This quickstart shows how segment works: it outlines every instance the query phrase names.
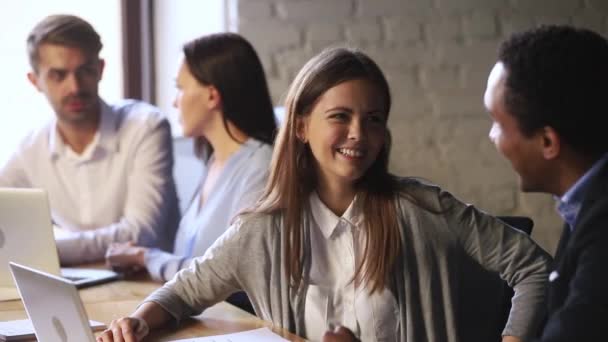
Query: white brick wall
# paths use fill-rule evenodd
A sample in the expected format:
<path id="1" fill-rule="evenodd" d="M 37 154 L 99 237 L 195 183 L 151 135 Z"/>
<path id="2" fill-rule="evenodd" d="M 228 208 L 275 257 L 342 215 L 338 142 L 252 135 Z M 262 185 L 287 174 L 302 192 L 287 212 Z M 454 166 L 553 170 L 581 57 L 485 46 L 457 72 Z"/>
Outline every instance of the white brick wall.
<path id="1" fill-rule="evenodd" d="M 599 11 L 605 14 L 608 10 L 608 3 L 604 0 L 586 0 L 585 3 L 586 7 L 590 8 L 590 9 Z"/>
<path id="2" fill-rule="evenodd" d="M 391 16 L 389 15 L 399 14 L 420 17 L 428 17 L 431 13 L 433 9 L 429 6 L 430 0 L 366 0 L 360 0 L 358 1 L 353 1 L 356 5 L 358 9 L 357 13 L 360 17 L 365 18 Z"/>
<path id="3" fill-rule="evenodd" d="M 309 28 L 305 31 L 306 37 L 306 41 L 311 49 L 315 51 L 322 49 L 327 46 L 341 42 L 345 41 L 345 35 L 343 30 L 342 25 L 334 23 L 317 23 Z"/>
<path id="4" fill-rule="evenodd" d="M 564 17 L 583 8 L 583 1 L 579 0 L 562 0 L 558 1 L 552 0 L 537 0 L 533 1 L 527 0 L 513 0 L 513 7 L 518 11 L 525 13 L 544 16 L 545 15 L 549 15 L 559 17 Z"/>
<path id="5" fill-rule="evenodd" d="M 389 123 L 394 139 L 391 163 L 392 172 L 402 175 L 423 176 L 439 184 L 464 200 L 496 214 L 518 214 L 531 216 L 536 222 L 533 237 L 552 252 L 560 233 L 561 222 L 554 210 L 553 200 L 547 195 L 519 193 L 517 179 L 508 162 L 497 153 L 486 136 L 491 122 L 483 108 L 482 97 L 488 72 L 496 60 L 496 50 L 501 40 L 513 32 L 531 27 L 540 23 L 574 23 L 608 35 L 608 0 L 268 0 L 238 0 L 238 31 L 251 40 L 263 60 L 274 100 L 278 104 L 295 74 L 309 58 L 327 46 L 339 44 L 359 47 L 375 59 L 387 75 L 393 94 L 394 104 Z"/>
<path id="6" fill-rule="evenodd" d="M 273 7 L 274 3 L 269 0 L 257 0 L 253 1 L 238 1 L 238 11 L 242 16 L 239 18 L 241 22 L 248 19 L 253 20 L 263 20 L 270 19 L 273 15 Z"/>
<path id="7" fill-rule="evenodd" d="M 473 40 L 480 40 L 497 38 L 498 32 L 498 27 L 495 12 L 491 11 L 476 11 L 464 17 L 464 37 Z"/>
<path id="8" fill-rule="evenodd" d="M 380 41 L 382 38 L 383 32 L 381 22 L 380 20 L 373 21 L 371 20 L 367 20 L 359 21 L 359 20 L 347 24 L 345 30 L 346 36 L 346 40 L 350 43 L 355 43 L 360 45 L 364 45 L 369 44 Z"/>
<path id="9" fill-rule="evenodd" d="M 382 18 L 384 22 L 385 38 L 387 44 L 398 43 L 402 43 L 406 44 L 411 43 L 421 42 L 422 38 L 422 25 L 421 21 L 414 17 L 409 17 L 397 16 L 395 17 L 390 16 Z"/>
<path id="10" fill-rule="evenodd" d="M 304 25 L 319 22 L 334 22 L 350 18 L 354 15 L 354 3 L 350 0 L 312 1 L 314 0 L 301 0 L 299 1 L 278 1 L 278 14 L 281 19 L 286 21 L 303 23 Z M 252 2 L 257 0 L 248 0 Z"/>

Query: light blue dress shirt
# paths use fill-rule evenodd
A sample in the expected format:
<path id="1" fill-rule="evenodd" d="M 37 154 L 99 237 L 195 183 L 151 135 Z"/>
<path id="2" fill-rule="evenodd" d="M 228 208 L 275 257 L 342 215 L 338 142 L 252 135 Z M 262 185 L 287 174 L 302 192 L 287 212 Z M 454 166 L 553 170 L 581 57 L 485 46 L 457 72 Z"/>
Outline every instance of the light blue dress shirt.
<path id="1" fill-rule="evenodd" d="M 173 254 L 157 249 L 151 249 L 146 253 L 145 260 L 147 268 L 151 276 L 156 280 L 166 281 L 170 279 L 180 270 L 188 266 L 193 258 L 203 255 L 213 243 L 229 226 L 232 219 L 242 210 L 252 205 L 260 196 L 267 179 L 272 150 L 272 146 L 250 138 L 228 160 L 220 176 L 202 207 L 200 205 L 200 187 L 181 220 L 176 236 Z M 207 174 L 207 167 L 213 159 L 212 155 L 203 168 L 202 180 L 199 184 L 203 184 Z"/>
<path id="2" fill-rule="evenodd" d="M 575 226 L 577 217 L 581 207 L 590 182 L 608 160 L 608 154 L 605 154 L 604 156 L 594 163 L 592 167 L 580 178 L 577 181 L 559 200 L 557 208 L 558 212 L 562 218 L 569 226 L 572 231 Z"/>

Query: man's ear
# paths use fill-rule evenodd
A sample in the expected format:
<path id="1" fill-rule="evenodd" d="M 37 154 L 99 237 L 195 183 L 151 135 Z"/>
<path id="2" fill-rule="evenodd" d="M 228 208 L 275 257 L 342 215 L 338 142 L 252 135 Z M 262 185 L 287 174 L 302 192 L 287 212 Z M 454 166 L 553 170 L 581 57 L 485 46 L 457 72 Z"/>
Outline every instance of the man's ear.
<path id="1" fill-rule="evenodd" d="M 33 71 L 31 71 L 27 73 L 27 77 L 30 83 L 39 91 L 41 91 L 41 90 L 38 84 L 38 75 Z"/>
<path id="2" fill-rule="evenodd" d="M 101 80 L 103 75 L 103 72 L 105 68 L 105 60 L 103 59 L 99 59 L 98 63 L 100 64 L 98 66 L 99 70 L 98 79 Z"/>
<path id="3" fill-rule="evenodd" d="M 561 138 L 558 133 L 555 129 L 549 126 L 544 126 L 541 132 L 542 146 L 542 154 L 545 159 L 550 160 L 557 158 L 560 154 L 562 146 L 561 145 Z"/>

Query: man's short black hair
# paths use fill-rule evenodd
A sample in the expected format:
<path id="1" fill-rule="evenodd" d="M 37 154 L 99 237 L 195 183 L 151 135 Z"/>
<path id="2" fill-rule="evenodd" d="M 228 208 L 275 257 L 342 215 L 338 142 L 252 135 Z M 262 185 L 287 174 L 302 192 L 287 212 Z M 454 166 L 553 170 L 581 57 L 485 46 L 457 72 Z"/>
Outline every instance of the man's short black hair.
<path id="1" fill-rule="evenodd" d="M 503 63 L 507 72 L 505 102 L 507 110 L 516 118 L 523 133 L 529 136 L 545 126 L 550 126 L 558 132 L 563 142 L 585 156 L 598 157 L 608 151 L 608 134 L 606 134 L 608 113 L 608 41 L 598 34 L 590 30 L 561 25 L 545 26 L 515 34 L 501 44 L 499 51 L 499 61 Z"/>

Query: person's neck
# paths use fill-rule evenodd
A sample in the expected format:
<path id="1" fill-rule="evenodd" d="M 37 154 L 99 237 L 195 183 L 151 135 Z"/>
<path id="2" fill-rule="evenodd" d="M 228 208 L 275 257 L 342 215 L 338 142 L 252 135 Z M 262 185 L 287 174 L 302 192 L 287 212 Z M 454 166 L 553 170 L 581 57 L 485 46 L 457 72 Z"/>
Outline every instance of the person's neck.
<path id="1" fill-rule="evenodd" d="M 320 180 L 316 190 L 321 201 L 337 216 L 342 216 L 346 211 L 352 202 L 356 194 L 356 191 L 353 184 L 348 184 L 337 182 L 333 182 L 326 180 Z"/>
<path id="2" fill-rule="evenodd" d="M 93 140 L 98 129 L 100 118 L 99 112 L 94 118 L 94 119 L 83 122 L 75 123 L 58 120 L 57 125 L 57 129 L 60 136 L 64 143 L 70 147 L 76 154 L 81 154 Z"/>
<path id="3" fill-rule="evenodd" d="M 591 168 L 598 159 L 599 158 L 592 158 L 580 156 L 573 153 L 568 156 L 563 158 L 562 167 L 559 168 L 559 176 L 557 181 L 555 190 L 553 193 L 559 197 L 561 197 Z"/>
<path id="4" fill-rule="evenodd" d="M 228 121 L 225 127 L 222 121 L 220 121 L 215 123 L 215 127 L 204 134 L 206 139 L 213 149 L 214 159 L 216 163 L 221 164 L 225 163 L 230 157 L 233 154 L 240 149 L 241 145 L 249 138 L 246 134 L 239 129 L 230 122 Z M 227 126 L 230 131 L 230 135 L 227 130 L 226 126 Z"/>

